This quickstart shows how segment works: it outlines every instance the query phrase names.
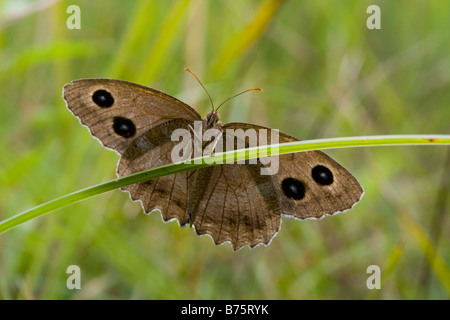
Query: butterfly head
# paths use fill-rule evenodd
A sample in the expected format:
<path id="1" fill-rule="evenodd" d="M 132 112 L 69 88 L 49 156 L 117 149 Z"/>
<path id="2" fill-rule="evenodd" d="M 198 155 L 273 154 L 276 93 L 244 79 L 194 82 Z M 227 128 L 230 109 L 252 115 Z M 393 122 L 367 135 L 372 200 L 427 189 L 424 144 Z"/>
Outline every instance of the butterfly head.
<path id="1" fill-rule="evenodd" d="M 220 115 L 216 110 L 212 110 L 214 111 L 209 112 L 204 120 L 203 119 L 204 123 L 205 130 L 212 128 L 216 128 L 220 129 L 222 127 L 222 123 L 220 121 Z"/>

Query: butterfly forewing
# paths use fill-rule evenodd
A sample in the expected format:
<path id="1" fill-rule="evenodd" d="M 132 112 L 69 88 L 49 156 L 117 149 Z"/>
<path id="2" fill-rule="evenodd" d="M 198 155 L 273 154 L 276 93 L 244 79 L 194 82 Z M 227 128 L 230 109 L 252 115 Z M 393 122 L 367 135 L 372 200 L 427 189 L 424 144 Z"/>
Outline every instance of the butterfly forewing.
<path id="1" fill-rule="evenodd" d="M 278 197 L 278 203 L 282 213 L 291 216 L 301 219 L 314 218 L 320 218 L 327 214 L 346 211 L 359 201 L 363 194 L 363 190 L 356 178 L 332 158 L 320 151 L 309 151 L 280 155 L 277 173 L 270 175 L 272 184 Z M 243 123 L 231 123 L 224 126 L 223 130 L 232 129 L 255 130 L 258 134 L 258 145 L 267 145 L 267 140 L 261 139 L 259 130 L 272 130 L 266 127 Z M 279 131 L 279 143 L 291 142 L 300 140 Z"/>
<path id="2" fill-rule="evenodd" d="M 108 79 L 81 79 L 65 85 L 63 92 L 63 96 L 68 108 L 75 116 L 79 118 L 81 123 L 89 128 L 91 134 L 100 140 L 103 146 L 114 150 L 121 154 L 125 151 L 132 141 L 147 131 L 169 120 L 178 118 L 190 121 L 201 120 L 200 115 L 193 109 L 179 100 L 161 92 L 147 87 L 125 81 Z"/>

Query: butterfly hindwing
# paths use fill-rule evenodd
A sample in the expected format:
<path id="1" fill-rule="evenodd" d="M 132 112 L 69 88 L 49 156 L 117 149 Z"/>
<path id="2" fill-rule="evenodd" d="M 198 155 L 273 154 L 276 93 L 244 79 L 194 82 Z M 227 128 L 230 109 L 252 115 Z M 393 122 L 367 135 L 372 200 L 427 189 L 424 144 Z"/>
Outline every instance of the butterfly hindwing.
<path id="1" fill-rule="evenodd" d="M 231 164 L 224 164 L 197 170 L 189 179 L 189 190 L 188 213 L 198 234 L 209 234 L 217 245 L 229 241 L 235 251 L 245 245 L 252 247 L 262 243 L 268 244 L 280 228 L 281 218 L 277 196 L 273 189 L 271 179 L 266 176 L 260 175 L 260 165 L 256 164 L 249 165 Z"/>
<path id="2" fill-rule="evenodd" d="M 172 141 L 172 135 L 173 131 L 183 128 L 187 130 L 193 124 L 189 121 L 184 119 L 175 119 L 163 123 L 146 132 L 134 140 L 121 157 L 117 169 L 117 175 L 120 177 L 152 168 L 172 163 L 172 150 L 179 141 Z M 124 187 L 121 189 L 129 192 L 132 200 L 140 200 L 142 204 L 144 211 L 148 213 L 156 209 L 160 210 L 164 221 L 168 221 L 172 219 L 176 218 L 181 226 L 185 225 L 189 222 L 189 218 L 187 214 L 187 198 L 188 178 L 189 172 L 182 172 L 165 176 Z"/>

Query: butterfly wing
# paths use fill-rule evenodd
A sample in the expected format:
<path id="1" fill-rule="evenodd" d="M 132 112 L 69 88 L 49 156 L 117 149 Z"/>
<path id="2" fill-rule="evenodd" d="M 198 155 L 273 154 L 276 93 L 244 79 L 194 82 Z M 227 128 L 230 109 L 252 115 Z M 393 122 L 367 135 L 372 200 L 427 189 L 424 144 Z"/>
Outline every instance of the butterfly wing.
<path id="1" fill-rule="evenodd" d="M 253 247 L 261 243 L 268 244 L 280 228 L 281 220 L 281 214 L 276 193 L 274 193 L 271 179 L 267 176 L 260 175 L 260 165 L 256 164 L 249 165 L 231 164 L 224 164 L 197 170 L 189 179 L 189 190 L 188 213 L 198 235 L 209 234 L 213 239 L 215 244 L 220 244 L 224 242 L 231 242 L 233 249 L 237 250 L 245 245 Z"/>
<path id="2" fill-rule="evenodd" d="M 336 161 L 321 151 L 309 151 L 280 155 L 277 173 L 270 176 L 278 197 L 279 205 L 282 213 L 299 219 L 318 218 L 351 209 L 361 198 L 363 194 L 363 189 L 356 178 Z M 255 129 L 258 133 L 262 129 L 270 131 L 270 128 L 242 123 L 229 123 L 223 129 L 234 129 L 239 128 L 244 130 Z M 300 141 L 295 137 L 279 132 L 279 143 Z M 266 141 L 258 135 L 258 145 L 268 145 Z"/>
<path id="3" fill-rule="evenodd" d="M 83 125 L 87 126 L 92 135 L 98 139 L 104 147 L 114 150 L 121 155 L 116 172 L 119 177 L 166 164 L 172 163 L 171 156 L 171 151 L 177 142 L 171 141 L 171 133 L 178 128 L 188 129 L 189 125 L 193 126 L 193 122 L 201 119 L 200 115 L 192 108 L 175 98 L 156 90 L 126 81 L 106 79 L 80 79 L 66 85 L 63 90 L 63 96 L 69 110 L 77 117 Z M 187 172 L 177 174 L 127 186 L 121 189 L 129 192 L 132 200 L 140 200 L 146 213 L 156 209 L 161 210 L 163 219 L 167 221 L 177 217 L 181 226 L 189 222 L 186 214 L 187 200 Z"/>
<path id="4" fill-rule="evenodd" d="M 99 140 L 104 147 L 114 150 L 120 154 L 124 152 L 133 140 L 160 124 L 172 119 L 184 119 L 190 121 L 201 120 L 200 116 L 195 110 L 179 100 L 157 90 L 122 80 L 104 79 L 81 79 L 65 85 L 63 91 L 63 97 L 69 110 L 78 118 L 82 124 L 89 128 L 91 134 Z"/>
<path id="5" fill-rule="evenodd" d="M 187 129 L 187 127 L 193 123 L 183 119 L 174 119 L 157 126 L 135 139 L 132 143 L 122 155 L 118 164 L 117 173 L 119 177 L 156 167 L 172 163 L 172 151 L 178 142 L 171 140 L 172 132 L 181 128 Z M 148 213 L 156 209 L 160 210 L 164 221 L 168 221 L 177 218 L 181 227 L 189 222 L 189 218 L 186 212 L 187 206 L 187 193 L 188 187 L 187 183 L 190 172 L 181 172 L 176 174 L 166 176 L 123 187 L 122 189 L 129 192 L 132 200 L 140 200 L 142 204 L 144 211 Z"/>

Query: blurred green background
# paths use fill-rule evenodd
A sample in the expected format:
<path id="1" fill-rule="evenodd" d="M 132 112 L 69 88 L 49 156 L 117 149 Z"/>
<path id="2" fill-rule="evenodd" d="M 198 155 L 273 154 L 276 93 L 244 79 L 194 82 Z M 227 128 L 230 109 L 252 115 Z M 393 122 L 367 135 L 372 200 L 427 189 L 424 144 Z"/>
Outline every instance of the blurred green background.
<path id="1" fill-rule="evenodd" d="M 62 85 L 76 78 L 97 77 L 117 78 L 147 85 L 178 97 L 205 115 L 210 107 L 206 94 L 184 67 L 194 70 L 217 103 L 249 87 L 262 87 L 265 92 L 245 94 L 220 109 L 223 122 L 243 121 L 273 127 L 302 139 L 381 134 L 450 133 L 450 1 L 430 1 L 322 1 L 205 1 L 24 1 L 0 0 L 0 220 L 71 192 L 114 178 L 118 155 L 101 147 L 67 110 L 61 97 Z M 342 149 L 328 152 L 357 177 L 365 189 L 365 197 L 352 211 L 318 221 L 298 221 L 284 217 L 281 231 L 270 245 L 233 252 L 230 245 L 215 246 L 209 237 L 199 237 L 189 228 L 179 228 L 176 222 L 164 224 L 158 213 L 143 215 L 139 204 L 131 202 L 127 194 L 117 190 L 80 202 L 26 223 L 0 235 L 0 299 L 428 299 L 450 298 L 450 228 L 448 191 L 450 171 L 449 148 L 444 146 L 419 146 Z M 66 267 L 76 264 L 81 267 L 82 290 L 66 289 Z M 381 7 L 381 30 L 368 30 L 366 8 L 373 3 Z M 66 7 L 74 4 L 81 8 L 81 30 L 68 30 Z M 379 265 L 382 277 L 381 290 L 369 290 L 366 285 L 369 265 Z"/>

